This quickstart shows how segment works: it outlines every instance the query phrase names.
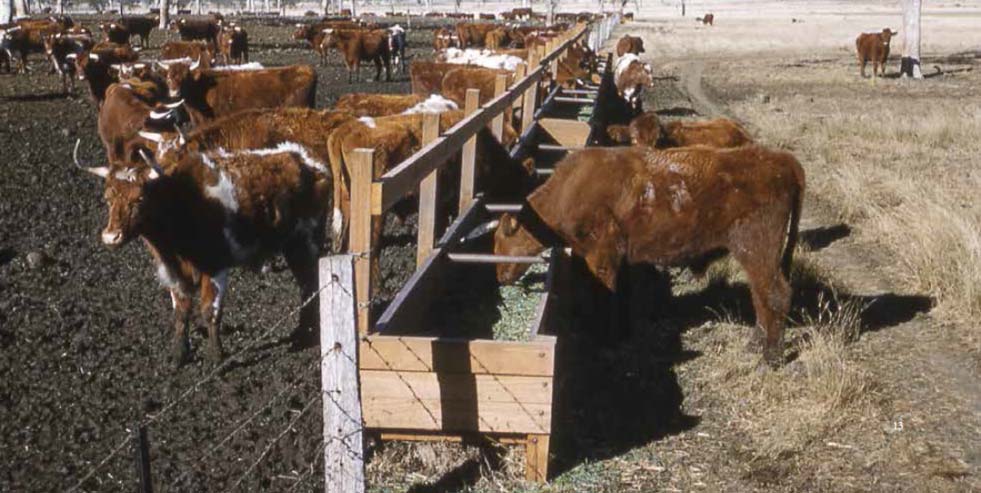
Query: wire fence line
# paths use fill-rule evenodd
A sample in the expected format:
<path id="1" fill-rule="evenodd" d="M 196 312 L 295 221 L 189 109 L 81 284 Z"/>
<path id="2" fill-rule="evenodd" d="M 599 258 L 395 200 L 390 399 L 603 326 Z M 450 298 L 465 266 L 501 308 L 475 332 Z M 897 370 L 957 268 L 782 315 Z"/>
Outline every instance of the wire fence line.
<path id="1" fill-rule="evenodd" d="M 149 426 L 162 418 L 206 384 L 231 366 L 238 357 L 265 342 L 272 335 L 280 329 L 284 322 L 290 319 L 320 295 L 332 283 L 325 283 L 312 294 L 277 320 L 272 326 L 251 342 L 231 355 L 200 379 L 189 386 L 154 414 L 145 416 L 136 426 Z M 67 491 L 72 492 L 81 491 L 84 484 L 125 448 L 133 440 L 129 429 L 126 429 L 126 436 L 92 467 Z"/>

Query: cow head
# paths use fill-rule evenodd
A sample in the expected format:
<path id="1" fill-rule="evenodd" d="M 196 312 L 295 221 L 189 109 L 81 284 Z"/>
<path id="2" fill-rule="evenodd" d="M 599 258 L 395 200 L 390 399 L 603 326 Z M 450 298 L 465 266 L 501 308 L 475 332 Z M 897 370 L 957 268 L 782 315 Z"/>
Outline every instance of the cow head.
<path id="1" fill-rule="evenodd" d="M 321 46 L 325 48 L 332 48 L 336 47 L 337 43 L 337 38 L 335 29 L 331 28 L 327 28 L 322 31 L 324 35 Z"/>
<path id="2" fill-rule="evenodd" d="M 500 218 L 494 237 L 494 255 L 523 256 L 534 255 L 543 251 L 545 247 L 524 227 L 519 222 L 516 216 L 506 213 Z M 503 284 L 510 284 L 516 282 L 529 268 L 530 264 L 516 264 L 500 263 L 496 265 L 497 280 Z"/>
<path id="3" fill-rule="evenodd" d="M 163 175 L 163 171 L 146 149 L 137 150 L 143 163 L 114 163 L 108 166 L 98 167 L 89 167 L 82 164 L 77 156 L 80 140 L 76 142 L 73 156 L 76 166 L 105 180 L 105 188 L 104 197 L 109 209 L 108 221 L 101 235 L 103 243 L 110 248 L 118 248 L 140 234 L 142 225 L 146 217 L 148 197 L 153 198 L 153 185 Z"/>
<path id="4" fill-rule="evenodd" d="M 310 39 L 310 34 L 312 30 L 312 26 L 307 25 L 303 24 L 296 24 L 297 29 L 293 32 L 292 39 L 297 41 L 306 40 Z"/>
<path id="5" fill-rule="evenodd" d="M 884 28 L 880 34 L 880 39 L 884 47 L 888 47 L 891 41 L 891 37 L 898 35 L 900 33 L 893 31 L 889 28 Z"/>
<path id="6" fill-rule="evenodd" d="M 101 69 L 107 69 L 105 63 L 100 59 L 100 55 L 96 53 L 85 52 L 74 57 L 78 79 L 83 80 L 90 76 Z"/>
<path id="7" fill-rule="evenodd" d="M 180 97 L 182 88 L 186 82 L 195 80 L 201 73 L 197 71 L 200 66 L 200 59 L 188 65 L 184 63 L 172 63 L 166 66 L 165 78 L 170 97 L 174 98 Z"/>

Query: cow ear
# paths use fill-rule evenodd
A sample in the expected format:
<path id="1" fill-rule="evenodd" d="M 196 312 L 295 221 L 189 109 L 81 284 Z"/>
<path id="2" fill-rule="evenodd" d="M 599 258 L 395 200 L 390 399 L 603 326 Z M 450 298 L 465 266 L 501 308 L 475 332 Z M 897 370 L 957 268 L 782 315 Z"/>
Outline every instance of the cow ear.
<path id="1" fill-rule="evenodd" d="M 527 173 L 531 176 L 535 176 L 536 171 L 534 158 L 529 157 L 522 161 L 522 166 Z"/>
<path id="2" fill-rule="evenodd" d="M 499 225 L 499 227 L 505 235 L 509 236 L 513 235 L 517 231 L 518 225 L 517 218 L 509 214 L 504 214 L 501 218 Z"/>
<path id="3" fill-rule="evenodd" d="M 624 251 L 620 228 L 611 217 L 607 220 L 598 222 L 592 233 L 580 239 L 585 254 L 584 259 L 590 270 L 604 286 L 611 291 L 616 291 L 616 283 L 618 271 L 622 260 Z"/>

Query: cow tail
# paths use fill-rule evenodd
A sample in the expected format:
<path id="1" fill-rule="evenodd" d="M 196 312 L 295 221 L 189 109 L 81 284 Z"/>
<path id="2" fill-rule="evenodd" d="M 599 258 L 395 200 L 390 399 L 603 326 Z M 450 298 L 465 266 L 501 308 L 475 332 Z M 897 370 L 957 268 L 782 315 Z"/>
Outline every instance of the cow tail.
<path id="1" fill-rule="evenodd" d="M 791 199 L 791 207 L 789 224 L 786 243 L 781 262 L 781 269 L 786 278 L 790 279 L 793 257 L 798 242 L 799 232 L 799 226 L 804 196 L 805 186 L 804 173 L 800 164 L 795 162 L 796 166 L 796 181 L 793 193 Z"/>

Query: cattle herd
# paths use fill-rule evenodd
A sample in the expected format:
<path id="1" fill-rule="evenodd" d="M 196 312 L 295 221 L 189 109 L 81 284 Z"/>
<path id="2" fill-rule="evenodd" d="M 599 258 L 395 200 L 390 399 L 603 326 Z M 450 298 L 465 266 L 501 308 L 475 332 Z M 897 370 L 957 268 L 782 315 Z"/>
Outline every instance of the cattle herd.
<path id="1" fill-rule="evenodd" d="M 249 37 L 244 27 L 219 15 L 175 19 L 168 27 L 180 38 L 161 45 L 159 60 L 140 59 L 158 19 L 133 15 L 97 25 L 104 39 L 66 17 L 26 19 L 1 27 L 0 68 L 26 72 L 28 55 L 42 53 L 70 92 L 78 79 L 85 82 L 98 110 L 98 130 L 105 152 L 105 163 L 87 166 L 75 145 L 74 163 L 104 181 L 108 218 L 100 240 L 113 249 L 139 237 L 156 265 L 159 280 L 171 296 L 174 312 L 173 354 L 179 365 L 189 359 L 188 328 L 195 294 L 208 331 L 210 356 L 219 361 L 223 353 L 219 336 L 230 268 L 262 266 L 273 255 L 282 254 L 305 299 L 316 290 L 316 260 L 330 242 L 334 251 L 345 251 L 350 210 L 349 164 L 355 148 L 374 148 L 376 178 L 422 148 L 422 114 L 441 113 L 441 132 L 462 119 L 466 89 L 479 88 L 481 105 L 492 99 L 499 74 L 513 83 L 517 66 L 529 58 L 529 51 L 582 22 L 595 20 L 594 13 L 560 14 L 553 25 L 544 25 L 529 8 L 497 15 L 506 22 L 468 20 L 433 30 L 431 60 L 406 60 L 406 26 L 377 24 L 364 18 L 332 18 L 297 25 L 291 38 L 309 45 L 323 65 L 333 49 L 347 66 L 349 82 L 361 79 L 360 64 L 373 63 L 375 81 L 408 71 L 411 94 L 346 93 L 332 108 L 314 109 L 318 74 L 313 65 L 266 67 L 249 61 Z M 610 145 L 572 153 L 559 163 L 554 174 L 539 187 L 532 162 L 512 162 L 507 150 L 517 143 L 516 116 L 509 108 L 500 139 L 486 129 L 477 138 L 477 169 L 495 195 L 528 200 L 522 212 L 496 220 L 495 253 L 531 255 L 556 242 L 568 245 L 611 290 L 622 263 L 648 263 L 663 266 L 691 263 L 722 248 L 729 251 L 746 270 L 760 329 L 752 337 L 772 365 L 783 360 L 782 331 L 790 300 L 788 273 L 795 244 L 804 186 L 803 169 L 790 154 L 758 147 L 745 129 L 729 119 L 661 123 L 655 112 L 642 110 L 643 96 L 654 84 L 653 68 L 643 60 L 644 39 L 627 35 L 617 41 L 612 72 L 615 98 L 598 104 L 597 112 L 617 107 L 623 116 L 604 128 L 600 141 Z M 583 44 L 575 43 L 547 81 L 568 88 L 592 87 L 598 80 L 599 56 Z M 866 61 L 873 61 L 873 76 L 887 55 L 891 30 L 863 35 L 856 41 L 863 77 Z M 300 337 L 314 328 L 318 312 L 309 304 L 301 315 Z M 516 280 L 523 266 L 500 264 L 497 276 L 502 283 Z M 378 246 L 381 222 L 371 228 Z"/>

